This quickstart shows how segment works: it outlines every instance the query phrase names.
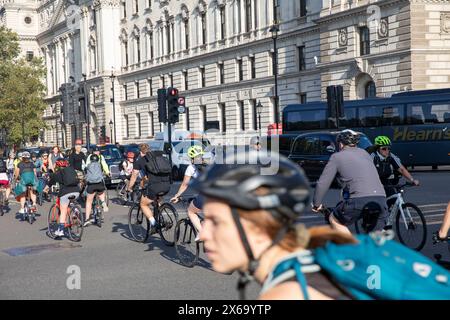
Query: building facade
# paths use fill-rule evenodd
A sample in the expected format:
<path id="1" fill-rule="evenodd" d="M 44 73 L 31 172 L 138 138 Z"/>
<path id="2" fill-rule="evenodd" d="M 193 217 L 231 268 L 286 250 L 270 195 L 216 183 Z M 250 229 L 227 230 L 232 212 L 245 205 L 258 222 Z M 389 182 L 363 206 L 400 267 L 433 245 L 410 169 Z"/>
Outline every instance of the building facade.
<path id="1" fill-rule="evenodd" d="M 326 86 L 334 84 L 343 84 L 345 99 L 358 99 L 374 96 L 388 96 L 399 91 L 448 87 L 450 72 L 450 3 L 445 0 L 199 0 L 93 0 L 66 1 L 60 0 L 3 0 L 0 21 L 19 33 L 24 54 L 42 55 L 47 65 L 47 109 L 44 115 L 49 127 L 41 134 L 42 144 L 71 146 L 75 138 L 86 138 L 86 117 L 83 106 L 85 102 L 89 107 L 90 136 L 92 144 L 108 140 L 115 134 L 118 142 L 127 143 L 149 140 L 162 130 L 157 114 L 157 89 L 175 86 L 186 99 L 187 113 L 181 116 L 176 129 L 203 131 L 218 124 L 219 132 L 212 137 L 232 136 L 242 138 L 243 142 L 259 132 L 257 105 L 259 101 L 263 107 L 261 117 L 263 135 L 276 118 L 274 79 L 274 42 L 270 29 L 277 15 L 280 29 L 277 38 L 278 91 L 280 110 L 287 104 L 325 99 Z"/>

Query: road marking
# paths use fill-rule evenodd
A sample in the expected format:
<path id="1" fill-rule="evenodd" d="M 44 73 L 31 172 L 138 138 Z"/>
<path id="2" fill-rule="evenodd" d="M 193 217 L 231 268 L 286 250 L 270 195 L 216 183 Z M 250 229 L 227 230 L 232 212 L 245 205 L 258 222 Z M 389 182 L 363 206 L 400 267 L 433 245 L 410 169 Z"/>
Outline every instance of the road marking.
<path id="1" fill-rule="evenodd" d="M 435 204 L 421 205 L 417 206 L 420 208 L 432 207 L 437 206 L 441 206 L 445 207 L 449 204 L 447 203 L 438 203 L 440 204 Z"/>

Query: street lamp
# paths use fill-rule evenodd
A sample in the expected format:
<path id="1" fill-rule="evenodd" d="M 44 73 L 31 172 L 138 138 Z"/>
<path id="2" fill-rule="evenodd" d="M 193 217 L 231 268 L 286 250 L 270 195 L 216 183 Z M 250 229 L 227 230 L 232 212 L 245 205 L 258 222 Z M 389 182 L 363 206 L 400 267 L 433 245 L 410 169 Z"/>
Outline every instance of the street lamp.
<path id="1" fill-rule="evenodd" d="M 273 64 L 275 87 L 275 117 L 276 129 L 278 133 L 279 115 L 279 107 L 278 86 L 278 61 L 277 63 L 278 58 L 277 41 L 279 29 L 277 24 L 275 23 L 270 29 L 271 35 L 273 40 L 274 52 Z"/>
<path id="2" fill-rule="evenodd" d="M 262 133 L 261 132 L 261 115 L 263 110 L 263 106 L 259 100 L 256 106 L 256 111 L 258 115 L 259 129 L 259 137 L 260 139 L 258 140 L 261 140 Z"/>
<path id="3" fill-rule="evenodd" d="M 111 119 L 109 123 L 110 129 L 110 137 L 112 138 L 110 138 L 112 141 L 113 131 L 113 126 L 114 124 L 112 120 Z M 111 140 L 110 143 L 113 143 Z"/>
<path id="4" fill-rule="evenodd" d="M 111 72 L 111 76 L 110 76 L 112 88 L 111 87 L 112 93 L 112 97 L 111 101 L 113 105 L 113 121 L 109 122 L 113 124 L 114 128 L 114 143 L 117 143 L 116 134 L 116 130 L 115 125 L 116 121 L 115 114 L 115 96 L 114 81 L 116 77 L 114 74 L 114 73 L 113 69 Z M 113 134 L 111 134 L 111 139 L 113 138 Z M 113 143 L 112 140 L 111 143 Z"/>
<path id="5" fill-rule="evenodd" d="M 87 127 L 86 137 L 87 143 L 87 149 L 90 150 L 90 114 L 89 95 L 86 90 L 86 84 L 87 78 L 86 74 L 83 73 L 82 76 L 83 77 L 84 93 L 85 112 Z"/>

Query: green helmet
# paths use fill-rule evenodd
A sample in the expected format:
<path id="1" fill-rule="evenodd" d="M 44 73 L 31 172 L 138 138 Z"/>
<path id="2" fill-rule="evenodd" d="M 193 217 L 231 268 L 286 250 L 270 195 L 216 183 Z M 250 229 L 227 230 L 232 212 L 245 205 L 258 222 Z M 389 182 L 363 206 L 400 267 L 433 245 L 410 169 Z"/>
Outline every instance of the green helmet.
<path id="1" fill-rule="evenodd" d="M 194 158 L 196 158 L 198 156 L 204 155 L 204 152 L 202 147 L 198 145 L 194 145 L 189 148 L 187 152 L 188 156 L 193 159 Z"/>
<path id="2" fill-rule="evenodd" d="M 377 136 L 375 139 L 375 145 L 380 146 L 389 146 L 391 145 L 391 141 L 389 137 L 385 136 Z"/>

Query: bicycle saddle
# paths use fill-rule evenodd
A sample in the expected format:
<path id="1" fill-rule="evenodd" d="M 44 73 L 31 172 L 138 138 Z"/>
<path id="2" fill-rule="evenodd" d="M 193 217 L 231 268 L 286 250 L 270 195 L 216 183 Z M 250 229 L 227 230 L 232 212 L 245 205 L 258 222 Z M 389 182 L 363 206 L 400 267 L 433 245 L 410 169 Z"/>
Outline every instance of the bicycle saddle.
<path id="1" fill-rule="evenodd" d="M 362 226 L 366 232 L 371 232 L 376 227 L 379 215 L 381 214 L 382 210 L 381 206 L 378 203 L 374 202 L 368 202 L 363 208 L 361 212 L 362 220 Z"/>

